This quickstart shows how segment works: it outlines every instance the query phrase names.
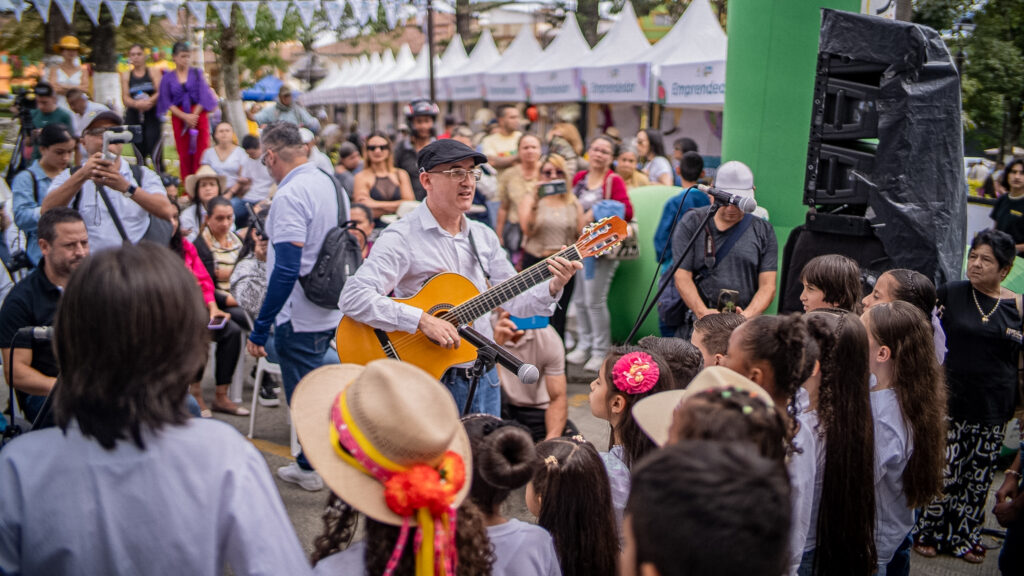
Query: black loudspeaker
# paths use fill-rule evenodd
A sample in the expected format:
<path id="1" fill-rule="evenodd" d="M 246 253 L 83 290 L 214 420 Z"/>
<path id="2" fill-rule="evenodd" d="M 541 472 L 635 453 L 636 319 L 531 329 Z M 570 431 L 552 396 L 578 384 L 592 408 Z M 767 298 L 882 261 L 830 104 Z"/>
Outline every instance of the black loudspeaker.
<path id="1" fill-rule="evenodd" d="M 851 58 L 821 52 L 818 59 L 805 180 L 804 203 L 811 206 L 844 204 L 862 206 L 868 205 L 870 183 L 867 178 L 875 169 L 876 144 L 870 140 L 878 137 L 879 113 L 878 109 L 879 87 L 886 66 L 879 63 L 857 61 Z M 864 210 L 853 209 L 863 216 Z"/>
<path id="2" fill-rule="evenodd" d="M 797 274 L 782 277 L 788 288 L 783 291 L 784 309 L 799 309 L 799 271 L 811 256 L 833 252 L 853 257 L 861 263 L 879 261 L 888 253 L 894 267 L 915 269 L 939 284 L 959 278 L 966 237 L 966 181 L 964 175 L 959 75 L 939 33 L 921 25 L 824 8 L 822 15 L 802 202 L 810 207 L 804 233 L 815 239 L 790 250 L 796 261 L 784 263 L 784 268 Z"/>
<path id="3" fill-rule="evenodd" d="M 886 271 L 897 267 L 887 254 L 880 240 L 872 234 L 868 235 L 848 235 L 814 231 L 807 225 L 801 225 L 792 231 L 784 248 L 779 303 L 779 313 L 803 312 L 803 308 L 799 298 L 802 291 L 801 273 L 806 263 L 816 256 L 828 254 L 841 254 L 856 260 L 860 266 L 863 294 L 867 294 L 872 289 L 877 278 Z"/>

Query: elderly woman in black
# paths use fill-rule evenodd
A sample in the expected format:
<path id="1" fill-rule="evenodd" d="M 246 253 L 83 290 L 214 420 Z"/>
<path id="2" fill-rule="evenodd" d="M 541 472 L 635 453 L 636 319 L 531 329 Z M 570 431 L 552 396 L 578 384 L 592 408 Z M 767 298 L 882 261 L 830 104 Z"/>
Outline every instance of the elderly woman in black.
<path id="1" fill-rule="evenodd" d="M 983 563 L 985 550 L 980 541 L 980 530 L 984 520 L 984 506 L 1002 444 L 1006 422 L 1012 417 L 1016 399 L 1018 361 L 1021 342 L 1021 297 L 1000 285 L 1012 268 L 1015 251 L 1014 242 L 1007 233 L 988 229 L 974 237 L 968 257 L 967 280 L 951 282 L 939 288 L 938 298 L 948 349 L 944 364 L 949 392 L 949 422 L 947 438 L 947 474 L 942 497 L 923 509 L 915 530 L 915 552 L 931 557 L 940 552 L 950 553 L 971 563 Z"/>

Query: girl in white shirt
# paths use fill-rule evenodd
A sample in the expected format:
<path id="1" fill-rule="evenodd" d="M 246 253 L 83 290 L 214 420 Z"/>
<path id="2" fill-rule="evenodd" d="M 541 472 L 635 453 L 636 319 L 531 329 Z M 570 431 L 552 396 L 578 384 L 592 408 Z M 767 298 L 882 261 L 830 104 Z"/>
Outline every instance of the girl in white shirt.
<path id="1" fill-rule="evenodd" d="M 488 535 L 494 550 L 493 576 L 561 576 L 561 571 L 551 535 L 542 527 L 502 516 L 501 509 L 510 492 L 528 484 L 540 462 L 530 433 L 521 427 L 487 414 L 473 414 L 462 419 L 468 435 L 473 456 L 473 476 L 469 497 L 483 513 Z"/>
<path id="2" fill-rule="evenodd" d="M 874 422 L 876 514 L 877 522 L 875 537 L 879 563 L 878 573 L 884 575 L 888 564 L 914 525 L 914 508 L 926 506 L 942 493 L 943 481 L 947 396 L 944 375 L 936 359 L 931 327 L 925 314 L 914 305 L 901 301 L 875 304 L 863 314 L 862 319 L 868 331 L 871 371 L 875 378 L 870 395 Z"/>

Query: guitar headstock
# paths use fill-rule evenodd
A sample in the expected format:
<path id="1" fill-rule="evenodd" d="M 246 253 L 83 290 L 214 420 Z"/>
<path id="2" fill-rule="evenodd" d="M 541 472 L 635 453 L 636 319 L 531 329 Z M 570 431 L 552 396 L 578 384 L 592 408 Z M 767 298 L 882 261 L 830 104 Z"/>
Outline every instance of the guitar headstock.
<path id="1" fill-rule="evenodd" d="M 628 226 L 626 222 L 617 216 L 612 216 L 590 224 L 585 227 L 581 236 L 575 245 L 582 258 L 601 255 L 606 253 L 623 241 L 628 236 Z"/>

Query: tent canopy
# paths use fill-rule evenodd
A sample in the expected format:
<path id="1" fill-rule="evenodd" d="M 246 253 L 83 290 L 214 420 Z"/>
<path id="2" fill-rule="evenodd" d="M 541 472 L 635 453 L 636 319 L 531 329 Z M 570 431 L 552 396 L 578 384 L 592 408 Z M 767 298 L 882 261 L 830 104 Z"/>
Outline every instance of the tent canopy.
<path id="1" fill-rule="evenodd" d="M 701 108 L 721 110 L 724 105 L 725 71 L 727 48 L 727 38 L 711 8 L 709 0 L 693 0 L 676 24 L 660 42 L 645 53 L 642 58 L 653 66 L 656 101 L 668 106 Z"/>
<path id="2" fill-rule="evenodd" d="M 482 77 L 484 73 L 492 68 L 501 60 L 501 56 L 495 44 L 490 29 L 484 29 L 467 62 L 458 70 L 446 75 L 443 85 L 443 90 L 450 101 L 461 101 L 482 99 L 484 94 Z"/>
<path id="3" fill-rule="evenodd" d="M 516 37 L 509 46 L 498 63 L 491 67 L 484 79 L 485 96 L 489 100 L 497 102 L 516 102 L 526 100 L 527 95 L 523 78 L 523 73 L 538 60 L 542 57 L 543 51 L 534 35 L 532 26 L 522 26 Z"/>
<path id="4" fill-rule="evenodd" d="M 590 101 L 604 103 L 627 102 L 645 102 L 649 100 L 649 64 L 640 58 L 651 47 L 640 27 L 631 3 L 627 1 L 614 25 L 594 49 L 587 61 L 581 64 L 581 72 L 585 90 L 584 96 Z"/>
<path id="5" fill-rule="evenodd" d="M 271 75 L 263 77 L 259 80 L 251 87 L 242 92 L 242 99 L 248 101 L 271 101 L 277 98 L 279 89 L 283 84 L 283 80 Z"/>
<path id="6" fill-rule="evenodd" d="M 578 65 L 588 60 L 591 56 L 591 49 L 581 32 L 574 13 L 569 11 L 556 37 L 544 52 L 543 57 L 526 72 L 526 80 L 531 102 L 538 103 L 573 102 L 583 99 L 582 86 Z"/>

